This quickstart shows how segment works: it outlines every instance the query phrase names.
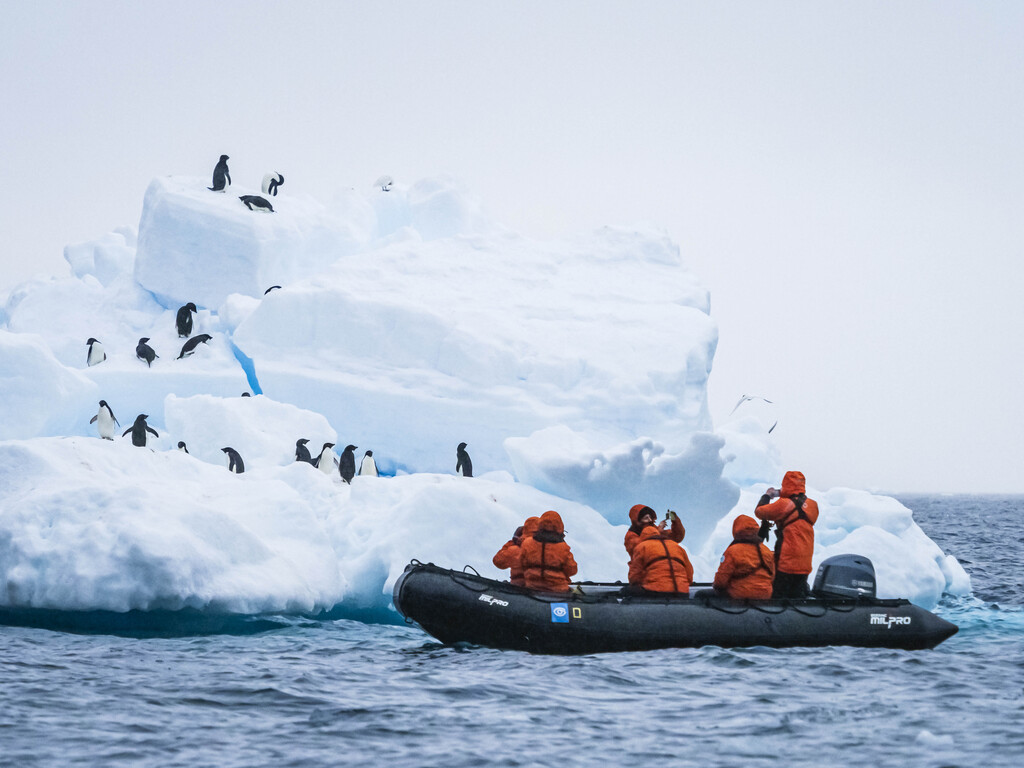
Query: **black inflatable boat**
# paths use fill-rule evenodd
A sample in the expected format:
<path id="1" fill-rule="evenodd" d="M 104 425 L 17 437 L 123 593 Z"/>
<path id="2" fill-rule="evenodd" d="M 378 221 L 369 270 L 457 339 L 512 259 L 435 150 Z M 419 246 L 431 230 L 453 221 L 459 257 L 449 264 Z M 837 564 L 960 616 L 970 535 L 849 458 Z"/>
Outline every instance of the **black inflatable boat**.
<path id="1" fill-rule="evenodd" d="M 712 645 L 724 647 L 762 646 L 775 647 L 844 645 L 914 650 L 932 648 L 959 631 L 955 625 L 904 599 L 875 599 L 873 566 L 865 557 L 846 555 L 828 559 L 820 568 L 810 598 L 795 600 L 734 600 L 700 592 L 687 596 L 629 596 L 622 593 L 622 584 L 578 583 L 567 593 L 536 592 L 463 571 L 453 571 L 413 560 L 395 583 L 393 594 L 395 608 L 405 617 L 445 644 L 466 643 L 494 648 L 556 654 L 584 654 Z"/>

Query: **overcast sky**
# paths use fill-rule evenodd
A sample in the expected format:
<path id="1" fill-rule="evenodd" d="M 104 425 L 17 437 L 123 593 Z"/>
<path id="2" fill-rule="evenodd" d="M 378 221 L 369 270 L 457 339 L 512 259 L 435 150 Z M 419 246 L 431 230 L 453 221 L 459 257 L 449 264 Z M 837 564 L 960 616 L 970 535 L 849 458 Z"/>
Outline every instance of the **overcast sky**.
<path id="1" fill-rule="evenodd" d="M 285 192 L 305 192 L 328 203 L 339 189 L 365 186 L 384 173 L 404 183 L 447 172 L 463 180 L 494 219 L 532 238 L 547 239 L 607 225 L 656 224 L 678 241 L 686 262 L 710 290 L 721 337 L 710 384 L 711 413 L 719 424 L 743 393 L 774 400 L 780 422 L 774 433 L 788 467 L 805 471 L 810 484 L 901 491 L 1024 492 L 1024 3 L 1006 2 L 507 2 L 61 2 L 0 0 L 0 289 L 39 273 L 67 275 L 62 247 L 138 222 L 144 190 L 156 175 L 209 176 L 219 154 L 228 153 L 234 183 L 253 186 L 271 169 L 286 175 Z"/>

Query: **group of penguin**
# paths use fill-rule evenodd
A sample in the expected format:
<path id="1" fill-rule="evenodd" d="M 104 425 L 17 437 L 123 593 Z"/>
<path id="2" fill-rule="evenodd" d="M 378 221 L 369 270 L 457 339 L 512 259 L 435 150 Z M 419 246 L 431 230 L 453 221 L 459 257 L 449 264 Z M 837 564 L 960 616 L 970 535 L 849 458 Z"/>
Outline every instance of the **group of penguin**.
<path id="1" fill-rule="evenodd" d="M 319 454 L 314 458 L 306 446 L 308 439 L 303 438 L 296 441 L 295 454 L 296 461 L 308 463 L 330 476 L 337 465 L 342 481 L 350 484 L 354 476 L 380 476 L 371 449 L 365 452 L 357 472 L 355 465 L 355 445 L 347 445 L 337 461 L 333 452 L 334 443 L 324 443 Z M 187 338 L 176 360 L 192 355 L 200 343 L 206 343 L 212 339 L 211 335 L 203 333 L 192 338 L 193 314 L 199 311 L 192 301 L 177 309 L 175 322 L 179 338 Z M 100 400 L 98 412 L 89 422 L 96 424 L 101 439 L 114 440 L 115 426 L 120 425 L 106 400 Z M 159 438 L 159 433 L 147 424 L 148 414 L 139 414 L 132 425 L 121 436 L 132 435 L 132 445 L 139 447 L 146 447 L 149 433 Z M 221 155 L 214 169 L 211 191 L 224 192 L 231 181 L 227 155 Z M 457 446 L 456 474 L 466 477 L 473 477 L 472 462 L 466 449 L 467 444 L 463 442 Z M 87 365 L 91 367 L 108 359 L 102 343 L 92 337 L 87 340 Z M 150 367 L 155 359 L 159 357 L 149 344 L 150 337 L 141 337 L 136 347 L 136 356 Z M 233 447 L 223 447 L 229 471 L 239 474 L 244 473 L 244 460 Z M 254 195 L 244 195 L 239 198 L 249 209 L 273 212 L 273 207 L 265 198 Z M 282 174 L 274 173 L 264 176 L 262 189 L 265 194 L 277 196 L 277 189 L 285 182 Z M 392 186 L 389 176 L 378 181 L 385 192 Z M 177 448 L 187 454 L 188 450 L 184 441 L 178 441 Z M 272 286 L 267 292 L 281 286 Z"/>
<path id="2" fill-rule="evenodd" d="M 306 446 L 309 441 L 305 437 L 296 441 L 295 452 L 295 461 L 308 463 L 317 468 L 326 475 L 331 475 L 336 464 L 343 481 L 350 484 L 355 475 L 378 477 L 379 473 L 371 449 L 365 452 L 357 472 L 355 465 L 355 457 L 354 452 L 358 447 L 350 444 L 343 451 L 339 460 L 334 460 L 333 448 L 335 444 L 330 442 L 324 443 L 320 453 L 314 458 Z"/>
<path id="3" fill-rule="evenodd" d="M 227 163 L 229 155 L 221 155 L 213 171 L 212 185 L 207 189 L 217 192 L 225 192 L 227 187 L 232 183 Z M 258 195 L 243 195 L 238 198 L 251 211 L 274 212 L 273 205 L 265 198 Z M 263 177 L 262 192 L 276 197 L 278 188 L 284 183 L 284 176 L 279 173 L 269 173 Z"/>
<path id="4" fill-rule="evenodd" d="M 365 451 L 357 472 L 354 452 L 358 447 L 350 444 L 345 447 L 339 459 L 335 459 L 333 451 L 334 443 L 325 442 L 317 456 L 313 457 L 307 447 L 308 438 L 301 438 L 295 442 L 295 461 L 311 464 L 327 475 L 331 475 L 336 465 L 343 481 L 350 484 L 355 475 L 378 477 L 379 473 L 372 450 Z M 120 425 L 107 402 L 100 399 L 98 413 L 90 419 L 90 424 L 95 422 L 101 439 L 114 440 L 115 427 Z M 137 447 L 146 447 L 149 433 L 158 438 L 160 434 L 147 424 L 148 414 L 139 414 L 132 425 L 123 432 L 122 436 L 132 435 L 132 444 Z M 467 444 L 463 442 L 457 446 L 456 474 L 466 477 L 473 477 L 472 462 L 466 449 Z M 225 453 L 229 471 L 238 474 L 245 473 L 244 462 L 240 454 L 231 446 L 220 449 Z M 177 448 L 188 454 L 187 446 L 184 441 L 178 441 Z"/>
<path id="5" fill-rule="evenodd" d="M 202 333 L 190 338 L 193 327 L 192 313 L 199 311 L 194 303 L 190 302 L 178 309 L 176 316 L 176 326 L 179 338 L 187 338 L 181 349 L 177 359 L 182 359 L 194 354 L 199 344 L 209 342 L 213 338 L 210 334 Z M 87 365 L 91 367 L 105 361 L 107 357 L 102 342 L 91 336 L 87 341 Z M 136 355 L 138 359 L 146 363 L 147 367 L 151 367 L 153 361 L 159 356 L 149 344 L 150 337 L 140 337 L 136 347 Z"/>

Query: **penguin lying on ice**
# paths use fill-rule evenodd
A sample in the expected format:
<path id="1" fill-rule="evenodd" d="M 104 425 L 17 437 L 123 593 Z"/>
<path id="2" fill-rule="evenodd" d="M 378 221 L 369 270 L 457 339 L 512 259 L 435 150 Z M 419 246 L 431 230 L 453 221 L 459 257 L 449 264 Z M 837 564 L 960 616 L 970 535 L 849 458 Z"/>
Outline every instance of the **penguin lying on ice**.
<path id="1" fill-rule="evenodd" d="M 244 195 L 239 198 L 246 206 L 250 211 L 257 210 L 267 212 L 274 212 L 273 205 L 263 197 L 256 195 Z"/>
<path id="2" fill-rule="evenodd" d="M 211 334 L 199 334 L 185 342 L 177 359 L 181 359 L 192 355 L 200 343 L 206 343 L 212 339 Z"/>

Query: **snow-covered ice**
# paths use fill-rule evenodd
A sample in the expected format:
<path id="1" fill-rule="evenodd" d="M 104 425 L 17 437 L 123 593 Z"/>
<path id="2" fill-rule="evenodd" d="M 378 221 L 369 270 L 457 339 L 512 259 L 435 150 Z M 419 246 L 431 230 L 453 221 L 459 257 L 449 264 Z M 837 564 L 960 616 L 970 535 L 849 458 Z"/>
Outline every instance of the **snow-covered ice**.
<path id="1" fill-rule="evenodd" d="M 449 177 L 343 193 L 328 205 L 281 190 L 271 214 L 250 212 L 237 198 L 247 189 L 211 193 L 202 179 L 168 177 L 154 180 L 146 192 L 138 234 L 127 228 L 66 249 L 69 276 L 32 280 L 10 290 L 0 320 L 0 606 L 114 611 L 187 607 L 242 613 L 338 610 L 386 618 L 393 582 L 412 558 L 500 577 L 490 558 L 525 517 L 555 508 L 562 514 L 583 580 L 624 580 L 627 509 L 638 501 L 681 513 L 698 581 L 711 579 L 737 513 L 750 513 L 761 491 L 789 468 L 771 439 L 772 414 L 754 406 L 741 408 L 716 428 L 707 409 L 707 391 L 718 335 L 708 296 L 675 244 L 656 229 L 611 227 L 562 241 L 532 242 L 490 221 L 470 194 Z M 879 594 L 933 606 L 944 592 L 969 593 L 970 581 L 960 564 L 930 541 L 898 501 L 857 490 L 808 488 L 820 506 L 814 563 L 844 551 L 865 554 L 876 564 Z M 351 485 L 294 460 L 295 440 L 305 437 L 314 456 L 325 442 L 373 450 L 382 478 L 357 477 Z M 104 398 L 125 431 L 140 412 L 161 435 L 138 449 L 125 437 L 103 442 L 89 422 Z M 213 336 L 182 360 L 173 314 L 188 300 L 198 304 L 194 332 Z M 455 447 L 467 441 L 477 478 L 455 477 Z M 87 337 L 101 340 L 109 359 L 91 368 L 85 364 Z M 230 445 L 244 457 L 246 473 L 229 474 L 221 448 Z M 159 353 L 150 369 L 134 355 L 141 336 Z"/>

